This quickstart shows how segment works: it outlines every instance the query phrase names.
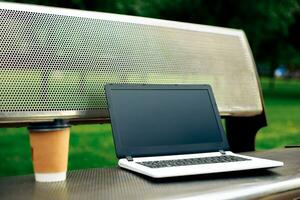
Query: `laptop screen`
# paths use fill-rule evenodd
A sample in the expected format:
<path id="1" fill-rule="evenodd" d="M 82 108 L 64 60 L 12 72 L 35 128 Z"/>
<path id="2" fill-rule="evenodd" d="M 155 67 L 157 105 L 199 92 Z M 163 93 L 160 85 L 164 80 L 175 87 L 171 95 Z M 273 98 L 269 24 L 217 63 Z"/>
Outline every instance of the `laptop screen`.
<path id="1" fill-rule="evenodd" d="M 215 103 L 209 86 L 193 86 L 187 85 L 183 86 L 169 85 L 126 85 L 117 87 L 108 89 L 108 98 L 109 108 L 117 153 L 119 157 L 124 157 L 129 155 L 134 156 L 159 155 L 191 153 L 196 153 L 224 149 L 219 146 L 224 143 L 224 134 L 220 122 L 220 118 L 216 109 Z"/>

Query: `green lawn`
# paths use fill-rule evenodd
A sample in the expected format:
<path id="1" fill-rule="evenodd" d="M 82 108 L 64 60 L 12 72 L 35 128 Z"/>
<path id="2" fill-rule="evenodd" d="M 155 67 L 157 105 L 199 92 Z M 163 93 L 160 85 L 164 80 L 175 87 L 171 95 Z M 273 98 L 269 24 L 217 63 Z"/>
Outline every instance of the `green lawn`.
<path id="1" fill-rule="evenodd" d="M 260 130 L 257 136 L 256 141 L 256 149 L 265 149 L 278 148 L 283 147 L 288 144 L 300 144 L 300 80 L 275 80 L 275 86 L 272 90 L 269 85 L 269 80 L 263 78 L 262 83 L 265 104 L 268 123 L 267 127 Z"/>
<path id="2" fill-rule="evenodd" d="M 257 136 L 256 145 L 257 149 L 263 149 L 280 148 L 288 144 L 300 144 L 300 81 L 290 80 L 291 81 L 277 80 L 273 89 L 269 87 L 269 80 L 263 78 L 262 83 L 268 121 L 268 127 L 262 129 Z M 87 168 L 115 166 L 117 162 L 115 155 L 110 125 L 105 123 L 104 125 L 88 125 L 72 126 L 71 131 L 69 161 L 69 170 Z M 0 176 L 8 176 L 32 173 L 32 165 L 30 155 L 29 136 L 26 128 L 0 128 Z"/>
<path id="3" fill-rule="evenodd" d="M 106 124 L 102 125 L 83 125 L 73 126 L 71 129 L 70 141 L 69 158 L 68 169 L 70 170 L 86 168 L 105 167 L 114 166 L 117 164 L 111 132 L 110 124 Z M 33 173 L 30 151 L 29 140 L 29 135 L 26 128 L 0 128 L 0 159 L 3 159 L 0 163 L 0 176 L 7 176 L 25 174 Z"/>

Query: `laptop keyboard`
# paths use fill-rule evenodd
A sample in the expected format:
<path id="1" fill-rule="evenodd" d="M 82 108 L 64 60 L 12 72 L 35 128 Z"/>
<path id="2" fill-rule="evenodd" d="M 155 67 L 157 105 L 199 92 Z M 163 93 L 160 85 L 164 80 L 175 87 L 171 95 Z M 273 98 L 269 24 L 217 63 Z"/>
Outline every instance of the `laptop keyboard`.
<path id="1" fill-rule="evenodd" d="M 179 166 L 198 165 L 204 164 L 221 163 L 234 162 L 250 160 L 251 159 L 248 159 L 236 156 L 227 155 L 224 155 L 220 156 L 209 157 L 195 158 L 185 159 L 167 160 L 153 161 L 139 162 L 135 162 L 137 163 L 151 168 L 155 168 L 174 167 Z"/>

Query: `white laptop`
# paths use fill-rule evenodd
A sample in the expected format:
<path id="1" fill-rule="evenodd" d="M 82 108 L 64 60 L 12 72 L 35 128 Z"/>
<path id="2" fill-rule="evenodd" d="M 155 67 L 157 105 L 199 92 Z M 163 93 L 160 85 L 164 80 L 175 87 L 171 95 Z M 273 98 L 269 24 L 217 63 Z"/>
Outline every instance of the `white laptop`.
<path id="1" fill-rule="evenodd" d="M 105 87 L 112 127 L 113 134 L 117 157 L 119 158 L 119 166 L 151 177 L 158 178 L 213 173 L 244 170 L 276 167 L 283 166 L 283 162 L 251 157 L 233 153 L 229 149 L 228 143 L 222 126 L 221 121 L 211 87 L 208 85 L 147 85 L 125 84 L 108 84 Z"/>

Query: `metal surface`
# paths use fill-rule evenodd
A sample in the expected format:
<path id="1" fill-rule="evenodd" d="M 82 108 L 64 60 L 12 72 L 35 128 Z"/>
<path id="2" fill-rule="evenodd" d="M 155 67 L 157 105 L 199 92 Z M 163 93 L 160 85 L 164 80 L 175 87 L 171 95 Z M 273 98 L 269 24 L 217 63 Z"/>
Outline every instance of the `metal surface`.
<path id="1" fill-rule="evenodd" d="M 56 118 L 78 119 L 91 118 L 108 118 L 106 103 L 103 87 L 105 83 L 163 83 L 194 84 L 207 83 L 212 85 L 216 98 L 219 110 L 222 115 L 251 116 L 259 114 L 263 110 L 256 70 L 251 51 L 243 31 L 231 29 L 154 19 L 113 14 L 10 3 L 2 3 L 0 5 L 0 96 L 0 123 L 9 123 L 52 120 Z"/>
<path id="2" fill-rule="evenodd" d="M 242 199 L 255 198 L 300 187 L 300 161 L 299 157 L 300 149 L 285 149 L 262 152 L 248 153 L 250 155 L 284 161 L 286 166 L 269 170 L 263 170 L 216 174 L 175 178 L 171 178 L 158 180 L 152 179 L 117 168 L 92 169 L 73 171 L 68 172 L 68 176 L 66 182 L 50 183 L 35 183 L 33 175 L 16 177 L 0 178 L 0 199 L 20 199 L 24 200 L 29 199 L 128 199 L 178 199 L 182 198 L 209 199 L 208 197 L 215 199 L 233 198 Z"/>
<path id="3" fill-rule="evenodd" d="M 229 144 L 231 151 L 236 152 L 254 151 L 255 149 L 255 141 L 256 135 L 260 128 L 267 126 L 267 122 L 265 114 L 265 110 L 264 112 L 260 114 L 255 116 L 249 117 L 235 117 L 227 116 L 225 119 L 226 134 Z"/>

